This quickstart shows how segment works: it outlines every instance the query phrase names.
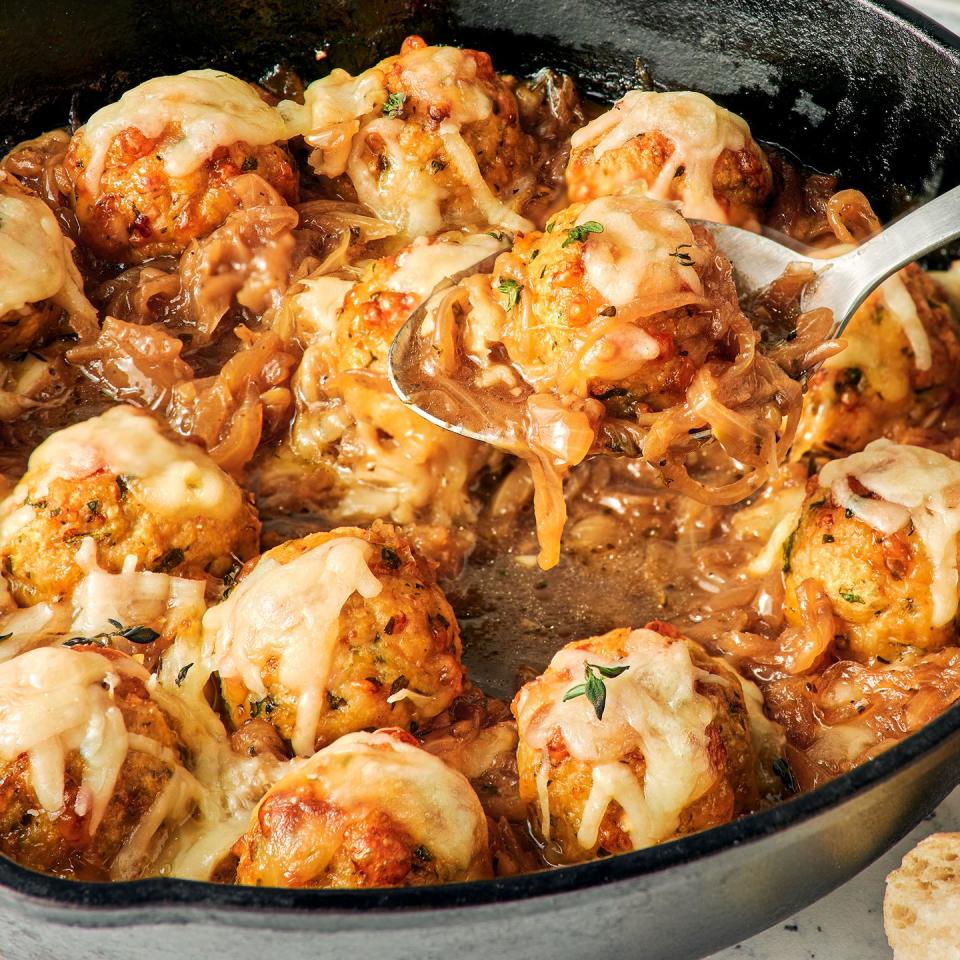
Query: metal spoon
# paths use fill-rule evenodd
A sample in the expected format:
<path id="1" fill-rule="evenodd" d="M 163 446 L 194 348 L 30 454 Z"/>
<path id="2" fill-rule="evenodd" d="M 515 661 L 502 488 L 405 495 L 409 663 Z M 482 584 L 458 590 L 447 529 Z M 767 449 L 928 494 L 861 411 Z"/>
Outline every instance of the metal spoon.
<path id="1" fill-rule="evenodd" d="M 960 187 L 956 187 L 891 224 L 856 249 L 830 260 L 814 258 L 766 236 L 726 225 L 703 221 L 713 236 L 719 251 L 732 263 L 739 292 L 743 298 L 768 286 L 793 264 L 809 267 L 814 276 L 803 291 L 802 309 L 828 308 L 833 311 L 834 322 L 829 339 L 839 337 L 856 309 L 888 277 L 906 265 L 960 237 Z M 510 440 L 501 432 L 503 428 L 482 415 L 482 403 L 473 406 L 431 389 L 419 365 L 425 343 L 421 328 L 434 305 L 456 282 L 473 274 L 491 270 L 493 258 L 488 257 L 438 285 L 423 305 L 413 312 L 392 343 L 388 360 L 389 379 L 400 399 L 423 418 L 444 429 L 503 448 L 510 446 Z"/>

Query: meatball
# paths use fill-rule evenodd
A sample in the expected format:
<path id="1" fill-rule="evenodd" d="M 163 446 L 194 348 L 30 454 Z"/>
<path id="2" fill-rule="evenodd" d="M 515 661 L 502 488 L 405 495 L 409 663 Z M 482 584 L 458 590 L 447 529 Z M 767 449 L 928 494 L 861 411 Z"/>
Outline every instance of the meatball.
<path id="1" fill-rule="evenodd" d="M 754 141 L 745 122 L 701 94 L 692 92 L 648 92 L 631 90 L 609 110 L 573 134 L 571 154 L 566 171 L 568 195 L 573 202 L 617 194 L 632 184 L 652 198 L 678 201 L 683 216 L 757 228 L 760 211 L 772 189 L 772 173 L 765 154 Z"/>
<path id="2" fill-rule="evenodd" d="M 556 655 L 545 673 L 520 689 L 512 705 L 519 729 L 518 763 L 521 795 L 528 803 L 531 825 L 545 845 L 545 857 L 555 863 L 575 862 L 610 853 L 630 851 L 722 823 L 756 806 L 758 799 L 756 762 L 742 680 L 724 663 L 665 625 L 655 624 L 665 631 L 617 629 L 603 636 L 570 643 Z"/>
<path id="3" fill-rule="evenodd" d="M 147 871 L 167 833 L 191 813 L 202 789 L 183 765 L 189 757 L 170 712 L 147 690 L 148 673 L 132 659 L 116 651 L 89 646 L 39 648 L 0 665 L 0 697 L 5 705 L 0 718 L 0 851 L 24 866 L 40 871 L 78 880 L 134 879 Z"/>
<path id="4" fill-rule="evenodd" d="M 254 555 L 259 541 L 259 520 L 244 491 L 196 445 L 167 436 L 150 414 L 120 405 L 102 415 L 61 430 L 36 447 L 30 457 L 26 473 L 0 507 L 0 567 L 18 601 L 25 604 L 67 596 L 86 572 L 97 567 L 118 574 L 131 556 L 141 569 L 195 578 L 224 575 L 236 561 Z"/>
<path id="5" fill-rule="evenodd" d="M 176 76 L 157 77 L 126 92 L 119 101 L 95 113 L 74 135 L 63 164 L 74 187 L 74 204 L 83 242 L 101 258 L 121 262 L 140 261 L 164 254 L 180 254 L 192 240 L 204 237 L 218 227 L 240 203 L 230 183 L 243 172 L 254 172 L 292 203 L 297 197 L 297 176 L 288 152 L 277 142 L 286 138 L 281 114 L 262 100 L 255 87 L 218 70 L 192 70 Z"/>
<path id="6" fill-rule="evenodd" d="M 960 337 L 945 291 L 920 268 L 913 264 L 884 283 L 853 316 L 843 334 L 847 347 L 830 359 L 810 379 L 793 454 L 796 458 L 808 452 L 836 456 L 860 451 L 869 441 L 924 422 L 958 386 L 957 371 L 960 367 Z"/>
<path id="7" fill-rule="evenodd" d="M 377 523 L 372 529 L 343 528 L 284 543 L 261 556 L 220 605 L 209 610 L 204 619 L 204 632 L 221 680 L 223 697 L 235 726 L 258 716 L 271 721 L 300 755 L 307 756 L 345 733 L 386 724 L 407 727 L 441 713 L 461 690 L 460 637 L 453 611 L 434 579 L 432 569 L 391 526 Z"/>
<path id="8" fill-rule="evenodd" d="M 835 618 L 831 630 L 838 654 L 864 661 L 892 661 L 909 649 L 934 650 L 955 641 L 958 598 L 957 534 L 960 529 L 960 464 L 936 452 L 880 439 L 869 444 L 862 452 L 827 464 L 810 483 L 797 528 L 785 546 L 785 617 L 791 626 L 814 629 L 809 617 L 825 615 L 811 612 L 810 591 L 815 590 L 827 598 L 826 616 Z"/>
<path id="9" fill-rule="evenodd" d="M 741 309 L 728 262 L 717 253 L 708 230 L 688 222 L 668 204 L 633 194 L 571 205 L 547 223 L 545 231 L 517 236 L 511 251 L 498 258 L 492 276 L 470 276 L 435 309 L 433 352 L 427 355 L 439 392 L 445 389 L 444 379 L 458 378 L 489 399 L 488 408 L 465 425 L 487 431 L 496 422 L 505 447 L 527 459 L 533 471 L 541 567 L 556 565 L 565 515 L 561 481 L 565 472 L 597 449 L 644 459 L 677 491 L 707 503 L 733 503 L 756 491 L 788 451 L 799 413 L 801 389 L 785 370 L 757 350 L 758 335 Z M 705 440 L 716 441 L 716 465 L 694 477 L 688 468 Z"/>
<path id="10" fill-rule="evenodd" d="M 319 752 L 271 788 L 254 813 L 249 828 L 234 848 L 238 855 L 237 882 L 250 885 L 323 888 L 394 887 L 489 878 L 491 874 L 487 824 L 480 802 L 464 776 L 417 746 L 414 739 L 397 728 L 349 734 Z"/>
<path id="11" fill-rule="evenodd" d="M 73 260 L 73 243 L 64 236 L 54 215 L 43 201 L 26 193 L 10 176 L 0 172 L 0 356 L 8 356 L 27 349 L 56 333 L 63 332 L 62 321 L 66 320 L 73 332 L 82 337 L 93 333 L 98 325 L 96 311 L 84 295 L 82 279 Z"/>
<path id="12" fill-rule="evenodd" d="M 261 470 L 256 483 L 259 500 L 275 508 L 299 510 L 306 499 L 330 524 L 365 523 L 384 518 L 401 524 L 420 523 L 447 525 L 474 517 L 469 488 L 480 470 L 497 457 L 489 448 L 433 426 L 400 402 L 387 380 L 387 357 L 391 342 L 405 320 L 441 280 L 502 249 L 502 243 L 491 236 L 450 233 L 437 238 L 420 238 L 399 252 L 368 263 L 355 283 L 330 275 L 311 278 L 284 298 L 277 321 L 308 345 L 294 380 L 297 408 L 288 443 Z"/>
<path id="13" fill-rule="evenodd" d="M 340 192 L 358 199 L 380 218 L 396 225 L 404 236 L 432 235 L 450 226 L 491 223 L 518 230 L 530 226 L 517 212 L 520 203 L 531 196 L 533 184 L 528 171 L 537 163 L 537 142 L 521 128 L 517 100 L 510 85 L 497 75 L 487 54 L 471 50 L 430 46 L 417 36 L 406 39 L 399 54 L 354 77 L 339 69 L 308 87 L 304 107 L 286 100 L 279 106 L 292 130 L 302 134 L 315 149 L 310 162 L 318 174 L 338 179 Z"/>

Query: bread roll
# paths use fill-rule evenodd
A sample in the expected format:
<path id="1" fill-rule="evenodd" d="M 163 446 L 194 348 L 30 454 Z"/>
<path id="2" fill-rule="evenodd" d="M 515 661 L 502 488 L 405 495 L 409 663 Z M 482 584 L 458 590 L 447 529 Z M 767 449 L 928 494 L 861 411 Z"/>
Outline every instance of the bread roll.
<path id="1" fill-rule="evenodd" d="M 888 875 L 884 905 L 884 921 L 887 938 L 894 951 L 895 960 L 960 960 L 960 833 L 938 833 L 926 838 L 905 856 L 900 867 Z"/>

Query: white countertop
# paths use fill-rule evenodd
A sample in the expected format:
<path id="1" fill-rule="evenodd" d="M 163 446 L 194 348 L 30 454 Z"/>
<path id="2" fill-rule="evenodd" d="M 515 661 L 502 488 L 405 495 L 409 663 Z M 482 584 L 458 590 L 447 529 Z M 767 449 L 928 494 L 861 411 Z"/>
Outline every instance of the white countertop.
<path id="1" fill-rule="evenodd" d="M 713 955 L 709 960 L 889 960 L 892 956 L 883 931 L 882 907 L 885 876 L 898 865 L 904 854 L 923 838 L 934 832 L 960 830 L 960 787 L 941 806 L 933 817 L 923 822 L 890 852 L 840 889 L 779 925 L 737 946 Z M 960 35 L 960 0 L 913 0 L 912 5 L 938 19 Z"/>

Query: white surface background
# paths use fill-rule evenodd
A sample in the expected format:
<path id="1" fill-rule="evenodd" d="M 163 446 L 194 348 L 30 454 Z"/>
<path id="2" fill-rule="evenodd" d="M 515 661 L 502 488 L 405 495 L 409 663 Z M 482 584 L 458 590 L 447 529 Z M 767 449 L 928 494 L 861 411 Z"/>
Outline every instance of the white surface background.
<path id="1" fill-rule="evenodd" d="M 882 910 L 885 876 L 898 865 L 904 854 L 923 838 L 936 831 L 960 831 L 960 787 L 941 806 L 933 818 L 924 822 L 889 853 L 843 887 L 783 923 L 737 946 L 714 955 L 710 960 L 890 960 L 892 952 L 887 944 L 883 929 Z M 960 0 L 913 0 L 912 5 L 939 20 L 960 35 Z"/>

